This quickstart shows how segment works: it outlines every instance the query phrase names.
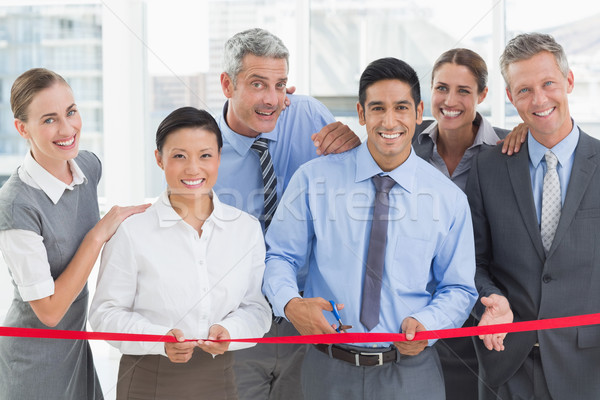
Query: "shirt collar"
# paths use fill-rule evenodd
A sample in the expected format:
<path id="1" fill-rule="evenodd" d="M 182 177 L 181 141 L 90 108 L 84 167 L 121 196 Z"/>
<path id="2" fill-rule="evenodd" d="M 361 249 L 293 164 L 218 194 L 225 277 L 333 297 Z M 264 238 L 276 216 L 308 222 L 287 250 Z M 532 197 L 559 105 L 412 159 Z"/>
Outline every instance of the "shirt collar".
<path id="1" fill-rule="evenodd" d="M 183 220 L 179 214 L 173 209 L 169 199 L 168 191 L 164 191 L 160 196 L 158 200 L 154 203 L 156 208 L 158 218 L 160 227 L 170 227 Z M 225 222 L 229 219 L 235 218 L 240 215 L 232 216 L 227 216 L 225 212 L 225 207 L 214 191 L 212 191 L 213 211 L 205 222 L 205 223 L 212 223 L 219 227 L 223 227 Z"/>
<path id="2" fill-rule="evenodd" d="M 476 116 L 476 121 L 478 121 L 479 127 L 473 143 L 470 148 L 482 145 L 482 144 L 495 145 L 500 139 L 490 123 L 486 118 L 483 118 L 477 111 Z M 421 144 L 425 136 L 429 136 L 433 143 L 437 142 L 438 131 L 437 127 L 439 127 L 436 120 L 421 132 L 417 138 L 419 144 Z"/>
<path id="3" fill-rule="evenodd" d="M 579 134 L 579 129 L 573 120 L 573 129 L 564 139 L 554 146 L 551 150 L 557 157 L 559 163 L 562 167 L 568 161 L 574 152 L 578 142 L 580 133 Z M 537 141 L 529 131 L 528 136 L 528 148 L 530 160 L 534 168 L 537 168 L 539 164 L 544 157 L 548 149 Z"/>
<path id="4" fill-rule="evenodd" d="M 474 147 L 482 145 L 488 145 L 495 146 L 500 139 L 496 133 L 492 125 L 487 119 L 482 117 L 478 112 L 476 118 L 479 122 L 479 126 L 473 145 L 470 147 Z"/>
<path id="5" fill-rule="evenodd" d="M 71 172 L 73 180 L 70 185 L 64 183 L 42 167 L 33 157 L 30 151 L 28 151 L 22 165 L 23 170 L 31 179 L 50 199 L 55 204 L 57 204 L 62 196 L 65 190 L 73 190 L 75 186 L 87 182 L 87 179 L 82 171 L 77 164 L 74 159 L 67 161 Z"/>
<path id="6" fill-rule="evenodd" d="M 417 156 L 412 148 L 409 156 L 405 162 L 390 172 L 383 172 L 381 168 L 376 163 L 368 149 L 367 145 L 367 141 L 364 141 L 359 147 L 357 151 L 357 158 L 355 174 L 355 183 L 369 179 L 375 175 L 388 175 L 405 190 L 409 193 L 413 191 L 416 167 L 417 167 Z"/>
<path id="7" fill-rule="evenodd" d="M 242 135 L 232 130 L 227 123 L 226 117 L 228 108 L 228 100 L 224 103 L 222 115 L 220 117 L 220 121 L 219 126 L 223 136 L 233 148 L 240 156 L 245 156 L 255 140 L 262 137 L 272 141 L 277 141 L 277 124 L 273 131 L 266 133 L 260 133 L 257 137 L 253 138 Z"/>
<path id="8" fill-rule="evenodd" d="M 430 125 L 421 132 L 417 138 L 418 143 L 421 144 L 425 136 L 429 136 L 431 140 L 435 143 L 437 139 L 438 132 L 437 127 L 437 121 L 434 120 Z"/>

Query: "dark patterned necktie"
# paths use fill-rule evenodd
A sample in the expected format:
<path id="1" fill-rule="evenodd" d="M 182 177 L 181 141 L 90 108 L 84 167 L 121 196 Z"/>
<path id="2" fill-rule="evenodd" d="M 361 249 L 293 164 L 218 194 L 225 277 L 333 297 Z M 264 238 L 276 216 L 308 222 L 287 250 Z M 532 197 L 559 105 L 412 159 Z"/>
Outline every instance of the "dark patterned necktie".
<path id="1" fill-rule="evenodd" d="M 380 303 L 385 254 L 388 222 L 389 200 L 389 192 L 396 182 L 390 177 L 375 175 L 372 179 L 376 189 L 375 203 L 368 249 L 366 270 L 363 288 L 360 320 L 363 325 L 370 331 L 379 323 Z"/>
<path id="2" fill-rule="evenodd" d="M 264 138 L 260 138 L 255 140 L 251 147 L 259 156 L 262 173 L 264 189 L 264 210 L 263 217 L 266 231 L 270 223 L 277 206 L 277 181 L 268 147 L 268 141 Z"/>

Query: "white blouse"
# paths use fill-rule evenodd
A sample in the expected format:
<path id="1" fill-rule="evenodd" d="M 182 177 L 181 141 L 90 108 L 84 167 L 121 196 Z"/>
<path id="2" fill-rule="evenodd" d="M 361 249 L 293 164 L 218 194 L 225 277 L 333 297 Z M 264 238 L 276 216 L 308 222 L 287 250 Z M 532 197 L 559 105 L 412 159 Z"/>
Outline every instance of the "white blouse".
<path id="1" fill-rule="evenodd" d="M 103 250 L 96 291 L 90 309 L 89 322 L 95 331 L 148 334 L 165 334 L 173 328 L 178 328 L 189 339 L 206 339 L 211 326 L 216 323 L 226 328 L 232 338 L 262 337 L 270 328 L 272 311 L 261 292 L 261 287 L 265 264 L 265 245 L 259 221 L 245 212 L 223 204 L 213 192 L 214 211 L 203 224 L 201 236 L 174 211 L 165 192 L 146 212 L 132 216 L 125 220 Z M 140 342 L 110 342 L 124 354 L 165 354 L 163 343 Z M 251 344 L 231 343 L 229 350 L 251 347 Z"/>

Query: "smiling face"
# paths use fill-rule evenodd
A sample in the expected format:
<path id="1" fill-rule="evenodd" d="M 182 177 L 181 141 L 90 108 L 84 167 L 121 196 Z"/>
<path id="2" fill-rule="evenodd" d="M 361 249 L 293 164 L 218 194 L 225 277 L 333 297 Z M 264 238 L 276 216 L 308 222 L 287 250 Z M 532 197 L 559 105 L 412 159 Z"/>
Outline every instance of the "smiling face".
<path id="1" fill-rule="evenodd" d="M 528 126 L 535 139 L 549 149 L 559 142 L 571 132 L 572 128 L 568 102 L 568 95 L 572 92 L 574 85 L 574 77 L 570 70 L 566 77 L 562 74 L 556 62 L 555 58 L 551 53 L 543 51 L 528 59 L 512 63 L 507 68 L 507 78 L 509 85 L 506 90 L 509 98 L 523 120 Z"/>
<path id="2" fill-rule="evenodd" d="M 15 125 L 21 136 L 27 139 L 31 146 L 31 153 L 35 160 L 44 168 L 55 175 L 66 165 L 66 161 L 75 158 L 78 153 L 78 147 L 82 121 L 77 109 L 71 89 L 63 83 L 57 83 L 37 93 L 27 108 L 27 123 L 15 118 Z"/>
<path id="3" fill-rule="evenodd" d="M 196 200 L 202 195 L 209 194 L 217 179 L 220 156 L 217 140 L 215 133 L 196 127 L 181 128 L 168 134 L 160 152 L 156 150 L 155 155 L 158 166 L 164 171 L 170 194 L 170 198 L 172 205 L 178 202 L 185 203 Z"/>
<path id="4" fill-rule="evenodd" d="M 235 132 L 244 136 L 255 137 L 262 133 L 274 131 L 286 95 L 287 73 L 287 61 L 282 58 L 259 57 L 248 53 L 243 59 L 243 66 L 237 77 L 235 86 L 232 79 L 225 72 L 221 76 L 222 89 L 229 102 L 226 118 L 228 126 Z"/>
<path id="5" fill-rule="evenodd" d="M 410 156 L 412 138 L 414 134 L 416 124 L 422 122 L 423 102 L 415 106 L 410 87 L 407 83 L 396 79 L 388 79 L 375 82 L 367 88 L 364 109 L 359 102 L 357 108 L 360 124 L 367 127 L 367 146 L 374 159 L 383 171 L 391 171 L 403 163 Z"/>
<path id="6" fill-rule="evenodd" d="M 435 71 L 432 83 L 431 107 L 433 117 L 437 120 L 440 131 L 452 131 L 472 128 L 472 123 L 476 115 L 476 106 L 482 102 L 485 98 L 487 93 L 487 87 L 479 94 L 476 79 L 472 72 L 465 66 L 452 63 L 445 63 Z"/>

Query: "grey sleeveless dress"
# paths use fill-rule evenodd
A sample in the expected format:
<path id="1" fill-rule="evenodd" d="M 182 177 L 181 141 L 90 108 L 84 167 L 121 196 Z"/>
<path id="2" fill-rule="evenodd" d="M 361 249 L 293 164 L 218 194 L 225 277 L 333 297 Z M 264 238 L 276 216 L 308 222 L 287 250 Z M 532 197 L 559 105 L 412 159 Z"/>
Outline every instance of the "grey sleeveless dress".
<path id="1" fill-rule="evenodd" d="M 0 190 L 0 230 L 18 229 L 29 230 L 41 235 L 47 251 L 52 277 L 56 279 L 64 270 L 77 250 L 85 235 L 99 220 L 97 197 L 97 185 L 101 175 L 101 163 L 93 153 L 81 151 L 75 160 L 88 180 L 72 190 L 66 190 L 56 206 L 42 190 L 36 189 L 21 181 L 16 171 Z M 37 399 L 103 399 L 102 391 L 94 368 L 91 350 L 88 341 L 0 337 L 0 399 L 14 400 Z M 68 330 L 85 330 L 88 305 L 88 290 L 86 285 L 71 306 L 59 324 L 54 328 L 47 327 L 39 321 L 28 302 L 23 302 L 15 285 L 14 297 L 3 325 L 17 327 Z"/>

